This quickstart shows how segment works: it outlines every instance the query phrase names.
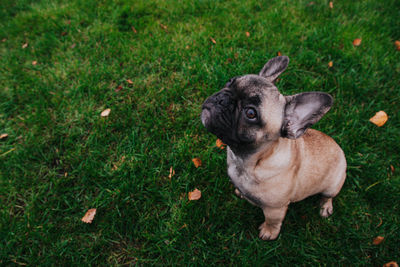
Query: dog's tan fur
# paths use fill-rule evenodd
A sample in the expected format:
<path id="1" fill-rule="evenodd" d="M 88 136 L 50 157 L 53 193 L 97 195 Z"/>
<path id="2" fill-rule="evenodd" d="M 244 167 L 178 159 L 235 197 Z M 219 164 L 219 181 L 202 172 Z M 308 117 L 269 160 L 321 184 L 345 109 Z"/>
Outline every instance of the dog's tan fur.
<path id="1" fill-rule="evenodd" d="M 252 155 L 243 161 L 239 158 L 228 148 L 228 172 L 233 182 L 240 192 L 245 191 L 262 202 L 262 208 L 265 215 L 265 222 L 260 227 L 260 237 L 264 239 L 275 239 L 278 235 L 289 204 L 321 192 L 324 198 L 321 204 L 321 215 L 327 217 L 333 212 L 331 199 L 338 194 L 345 180 L 346 174 L 346 161 L 343 151 L 332 138 L 316 130 L 308 129 L 303 136 L 295 140 L 284 138 L 280 138 L 272 144 L 268 144 L 258 152 Z M 236 170 L 238 164 L 244 166 L 246 171 L 239 175 Z"/>
<path id="2" fill-rule="evenodd" d="M 319 131 L 307 128 L 318 121 L 329 109 L 332 104 L 332 97 L 326 93 L 316 92 L 303 93 L 291 96 L 283 96 L 273 83 L 278 75 L 284 71 L 289 61 L 287 57 L 277 57 L 269 61 L 261 71 L 259 75 L 247 75 L 235 78 L 234 82 L 228 83 L 225 88 L 207 99 L 203 105 L 202 122 L 209 129 L 224 138 L 228 135 L 227 141 L 232 142 L 232 148 L 228 143 L 227 154 L 228 175 L 236 188 L 235 193 L 263 210 L 265 217 L 265 221 L 260 227 L 260 239 L 269 240 L 277 238 L 289 204 L 318 193 L 322 194 L 320 215 L 326 218 L 333 213 L 332 200 L 339 192 L 346 178 L 346 161 L 343 151 L 332 138 Z M 257 126 L 245 119 L 244 111 L 247 105 L 257 109 Z M 250 144 L 239 146 L 235 143 L 235 134 L 246 140 L 251 140 Z M 219 129 L 220 124 L 226 124 L 231 116 L 238 125 Z M 230 103 L 235 103 L 237 112 L 231 112 L 222 111 L 221 107 L 228 107 Z M 249 98 L 254 100 L 249 105 Z"/>

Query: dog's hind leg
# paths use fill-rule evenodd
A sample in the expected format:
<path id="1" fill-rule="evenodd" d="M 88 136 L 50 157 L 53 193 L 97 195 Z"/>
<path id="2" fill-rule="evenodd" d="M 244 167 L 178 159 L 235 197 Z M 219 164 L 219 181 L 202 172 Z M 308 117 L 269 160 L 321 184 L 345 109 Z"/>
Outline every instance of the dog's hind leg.
<path id="1" fill-rule="evenodd" d="M 345 168 L 342 174 L 339 179 L 335 179 L 333 183 L 328 188 L 322 192 L 322 197 L 320 203 L 320 215 L 325 218 L 329 217 L 333 212 L 333 208 L 332 201 L 334 196 L 335 198 L 340 191 L 344 183 L 346 175 L 346 170 Z"/>

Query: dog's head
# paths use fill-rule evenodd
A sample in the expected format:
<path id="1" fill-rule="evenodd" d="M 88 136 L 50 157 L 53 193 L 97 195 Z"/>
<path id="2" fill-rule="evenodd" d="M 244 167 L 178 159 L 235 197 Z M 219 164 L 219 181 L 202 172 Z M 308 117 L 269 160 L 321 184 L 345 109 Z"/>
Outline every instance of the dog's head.
<path id="1" fill-rule="evenodd" d="M 284 55 L 274 58 L 267 62 L 258 75 L 251 74 L 232 78 L 220 91 L 207 98 L 202 107 L 201 119 L 204 126 L 229 146 L 236 149 L 257 147 L 264 143 L 276 140 L 280 137 L 295 139 L 303 135 L 307 128 L 316 123 L 330 108 L 333 102 L 332 97 L 328 94 L 320 92 L 310 92 L 287 96 L 280 94 L 274 83 L 279 75 L 287 68 L 290 59 Z"/>

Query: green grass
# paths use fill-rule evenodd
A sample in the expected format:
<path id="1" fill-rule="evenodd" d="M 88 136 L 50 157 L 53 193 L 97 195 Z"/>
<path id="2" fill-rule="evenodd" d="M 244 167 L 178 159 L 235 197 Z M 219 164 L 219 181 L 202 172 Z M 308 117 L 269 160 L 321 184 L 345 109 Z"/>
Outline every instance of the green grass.
<path id="1" fill-rule="evenodd" d="M 24 1 L 2 0 L 0 14 L 0 81 L 0 133 L 8 133 L 8 138 L 0 140 L 0 233 L 1 237 L 0 260 L 1 265 L 134 265 L 275 265 L 282 266 L 309 265 L 380 266 L 389 261 L 400 261 L 400 117 L 400 52 L 395 50 L 394 41 L 400 39 L 399 0 L 337 1 L 331 10 L 327 1 L 234 1 L 136 1 L 118 0 Z M 290 205 L 279 239 L 273 242 L 259 241 L 257 228 L 263 221 L 262 210 L 235 197 L 226 173 L 225 152 L 215 147 L 215 137 L 206 131 L 198 118 L 205 98 L 218 90 L 233 76 L 258 72 L 267 60 L 279 52 L 290 57 L 291 63 L 276 86 L 285 94 L 319 90 L 333 94 L 336 102 L 330 112 L 314 127 L 332 136 L 345 151 L 348 163 L 348 177 L 341 192 L 334 202 L 335 212 L 331 218 L 323 219 L 318 214 L 318 196 Z M 367 120 L 380 110 L 386 111 L 390 118 L 383 127 L 377 127 Z M 80 220 L 88 208 L 98 208 L 93 224 L 84 224 Z M 201 189 L 203 195 L 199 201 L 188 202 L 186 194 L 195 188 Z M 203 166 L 196 169 L 190 160 L 195 157 L 202 158 Z M 386 239 L 378 247 L 371 242 L 379 234 Z M 102 118 L 99 113 L 106 108 L 111 108 L 110 117 Z M 361 46 L 353 47 L 352 40 L 362 38 Z M 170 181 L 168 176 L 171 165 L 176 173 Z M 333 68 L 328 68 L 328 61 L 333 61 Z"/>

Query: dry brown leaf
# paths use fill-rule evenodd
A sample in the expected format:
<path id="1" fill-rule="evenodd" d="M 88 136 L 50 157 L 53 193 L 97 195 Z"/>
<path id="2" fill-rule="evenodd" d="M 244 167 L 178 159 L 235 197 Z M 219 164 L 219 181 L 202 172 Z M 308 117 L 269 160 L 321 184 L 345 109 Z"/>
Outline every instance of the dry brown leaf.
<path id="1" fill-rule="evenodd" d="M 278 51 L 277 54 L 279 56 L 281 56 L 282 55 L 280 51 Z"/>
<path id="2" fill-rule="evenodd" d="M 37 65 L 37 61 L 32 61 L 32 65 Z"/>
<path id="3" fill-rule="evenodd" d="M 216 146 L 221 149 L 224 149 L 226 145 L 226 144 L 223 143 L 222 140 L 218 139 L 216 141 Z"/>
<path id="4" fill-rule="evenodd" d="M 196 188 L 197 189 L 192 190 L 194 191 L 188 193 L 188 198 L 190 201 L 195 200 L 199 200 L 201 197 L 201 191 Z"/>
<path id="5" fill-rule="evenodd" d="M 106 109 L 101 112 L 101 116 L 104 117 L 110 116 L 109 115 L 111 111 L 111 110 L 112 109 L 108 108 Z"/>
<path id="6" fill-rule="evenodd" d="M 2 41 L 2 42 L 6 42 L 7 40 L 7 38 L 3 38 Z"/>
<path id="7" fill-rule="evenodd" d="M 81 220 L 82 221 L 86 223 L 92 223 L 93 220 L 95 216 L 96 212 L 96 208 L 91 208 L 93 209 L 90 209 L 86 212 L 84 216 Z"/>
<path id="8" fill-rule="evenodd" d="M 175 174 L 175 172 L 172 166 L 170 167 L 169 176 L 168 176 L 170 180 Z"/>
<path id="9" fill-rule="evenodd" d="M 361 44 L 362 40 L 361 38 L 357 38 L 353 40 L 353 45 L 355 46 L 359 46 Z"/>
<path id="10" fill-rule="evenodd" d="M 0 135 L 0 140 L 3 139 L 7 138 L 8 136 L 8 134 L 6 133 L 4 133 Z"/>
<path id="11" fill-rule="evenodd" d="M 28 47 L 28 43 L 26 43 L 22 45 L 23 50 L 24 49 Z"/>
<path id="12" fill-rule="evenodd" d="M 250 37 L 250 34 L 251 33 L 247 32 L 245 33 L 247 37 Z"/>
<path id="13" fill-rule="evenodd" d="M 71 45 L 70 48 L 72 49 L 76 47 L 76 44 L 75 43 Z"/>
<path id="14" fill-rule="evenodd" d="M 384 239 L 384 237 L 380 236 L 378 236 L 374 238 L 373 243 L 375 245 L 379 245 Z"/>
<path id="15" fill-rule="evenodd" d="M 160 26 L 163 30 L 167 30 L 168 27 L 165 25 L 160 23 Z"/>
<path id="16" fill-rule="evenodd" d="M 216 40 L 214 38 L 210 37 L 211 42 L 215 44 L 216 44 Z"/>
<path id="17" fill-rule="evenodd" d="M 193 158 L 192 161 L 197 169 L 199 167 L 202 165 L 202 162 L 200 158 Z"/>
<path id="18" fill-rule="evenodd" d="M 381 218 L 379 217 L 380 222 L 379 223 L 376 227 L 377 228 L 381 226 L 383 222 Z"/>
<path id="19" fill-rule="evenodd" d="M 398 267 L 400 266 L 396 263 L 398 262 L 392 261 L 390 262 L 389 262 L 383 265 L 383 267 Z"/>
<path id="20" fill-rule="evenodd" d="M 122 90 L 123 88 L 122 84 L 121 86 L 120 84 L 115 90 L 115 92 L 118 92 Z"/>
<path id="21" fill-rule="evenodd" d="M 390 165 L 391 172 L 394 173 L 395 171 L 395 169 L 393 165 Z M 1 136 L 0 138 L 1 140 Z"/>
<path id="22" fill-rule="evenodd" d="M 333 8 L 333 2 L 331 2 L 333 1 L 329 2 L 329 6 L 332 10 Z"/>
<path id="23" fill-rule="evenodd" d="M 131 27 L 132 30 L 136 35 L 137 31 L 132 25 Z"/>
<path id="24" fill-rule="evenodd" d="M 118 169 L 122 164 L 123 162 L 124 164 L 125 158 L 124 154 L 119 161 L 118 159 L 118 161 L 113 163 L 113 165 L 112 170 L 114 171 Z"/>
<path id="25" fill-rule="evenodd" d="M 374 116 L 369 119 L 369 121 L 373 123 L 379 127 L 383 126 L 386 122 L 387 122 L 388 118 L 387 114 L 383 111 L 378 111 Z"/>
<path id="26" fill-rule="evenodd" d="M 129 83 L 127 84 L 133 84 L 133 81 L 129 79 L 125 80 Z"/>
<path id="27" fill-rule="evenodd" d="M 333 66 L 333 62 L 331 61 L 328 63 L 328 67 L 331 68 Z"/>

